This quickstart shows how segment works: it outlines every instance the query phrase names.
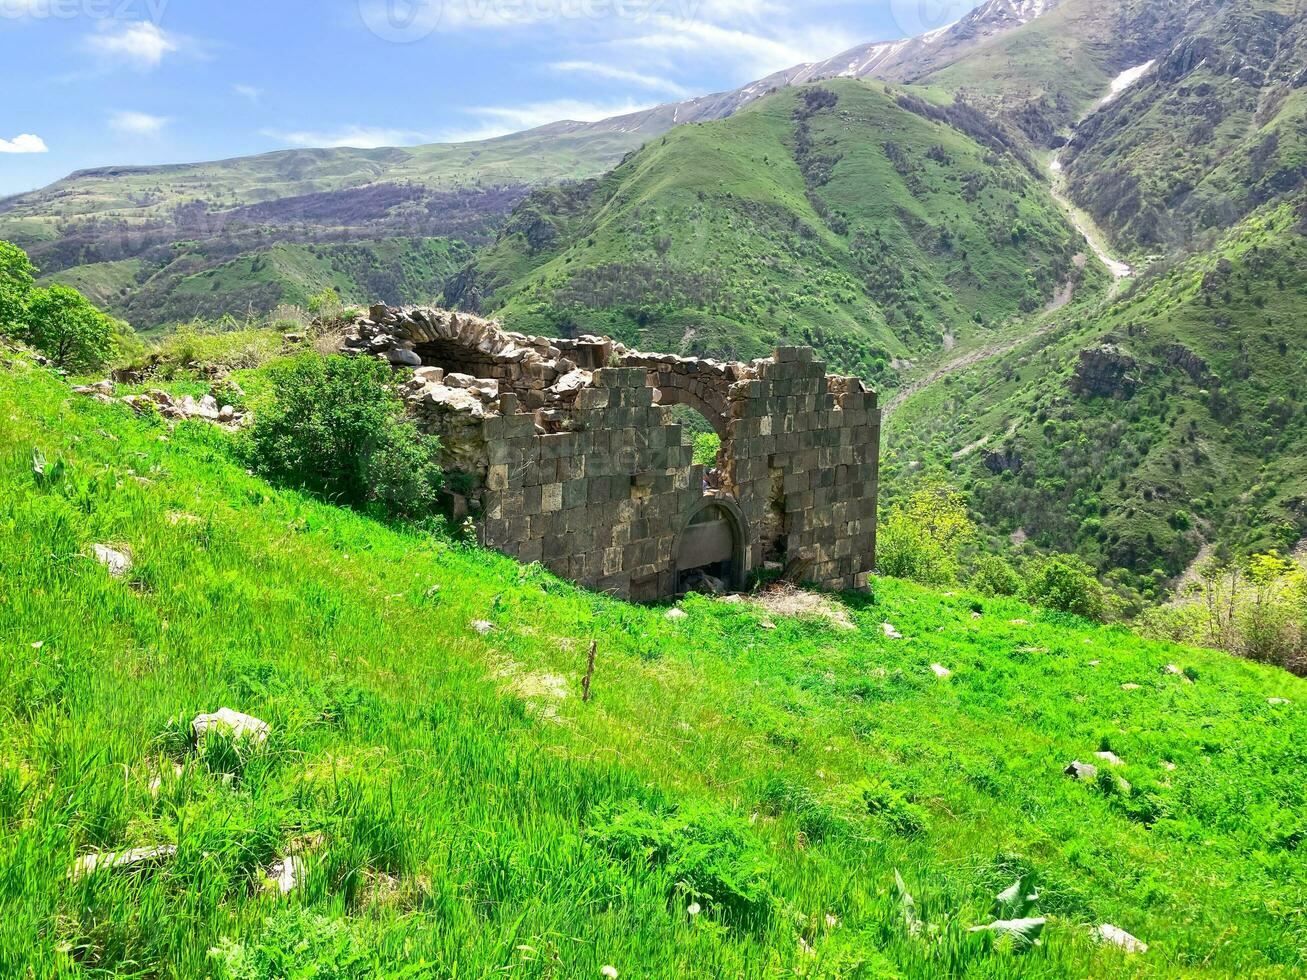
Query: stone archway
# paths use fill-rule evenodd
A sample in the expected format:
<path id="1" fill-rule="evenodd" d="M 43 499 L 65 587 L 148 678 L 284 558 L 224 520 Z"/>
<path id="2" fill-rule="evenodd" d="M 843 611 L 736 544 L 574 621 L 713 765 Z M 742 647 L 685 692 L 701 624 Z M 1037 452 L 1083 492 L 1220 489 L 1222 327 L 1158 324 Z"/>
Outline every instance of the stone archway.
<path id="1" fill-rule="evenodd" d="M 748 573 L 748 527 L 741 510 L 730 497 L 720 494 L 708 494 L 691 510 L 677 539 L 674 551 L 674 566 L 677 578 L 676 591 L 681 591 L 681 583 L 688 574 L 701 571 L 722 581 L 728 588 L 739 589 L 744 587 Z"/>

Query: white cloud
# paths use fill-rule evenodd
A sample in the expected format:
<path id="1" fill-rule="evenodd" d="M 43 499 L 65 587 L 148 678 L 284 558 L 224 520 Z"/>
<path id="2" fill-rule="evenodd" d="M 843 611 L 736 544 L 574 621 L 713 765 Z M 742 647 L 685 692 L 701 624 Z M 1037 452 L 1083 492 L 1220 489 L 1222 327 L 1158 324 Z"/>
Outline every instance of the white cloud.
<path id="1" fill-rule="evenodd" d="M 857 38 L 840 30 L 809 26 L 764 33 L 751 25 L 729 26 L 701 19 L 681 19 L 663 15 L 648 18 L 648 31 L 631 36 L 614 40 L 612 45 L 666 58 L 710 56 L 733 64 L 757 78 L 801 63 L 825 59 L 858 43 Z"/>
<path id="2" fill-rule="evenodd" d="M 153 137 L 158 136 L 170 121 L 168 118 L 135 111 L 120 111 L 114 113 L 109 120 L 110 127 L 123 134 L 142 137 Z"/>
<path id="3" fill-rule="evenodd" d="M 591 61 L 578 60 L 557 62 L 548 66 L 554 71 L 584 73 L 613 80 L 625 82 L 654 91 L 663 91 L 679 97 L 684 97 L 690 94 L 686 89 L 670 80 L 659 76 Z"/>
<path id="4" fill-rule="evenodd" d="M 649 109 L 651 105 L 628 101 L 621 103 L 593 103 L 570 99 L 558 99 L 549 101 L 508 106 L 480 107 L 467 110 L 468 114 L 476 119 L 475 123 L 464 128 L 443 132 L 437 137 L 440 142 L 457 143 L 474 142 L 491 139 L 563 121 L 591 122 Z"/>
<path id="5" fill-rule="evenodd" d="M 233 93 L 255 103 L 259 102 L 262 96 L 262 90 L 254 86 L 243 84 L 232 84 L 232 91 Z"/>
<path id="6" fill-rule="evenodd" d="M 167 55 L 181 49 L 180 41 L 147 20 L 117 25 L 106 22 L 100 33 L 87 38 L 89 48 L 106 59 L 125 62 L 133 67 L 143 70 L 157 67 Z"/>
<path id="7" fill-rule="evenodd" d="M 0 154 L 36 154 L 48 152 L 48 148 L 42 138 L 33 134 L 21 134 L 11 139 L 0 139 Z"/>
<path id="8" fill-rule="evenodd" d="M 313 131 L 309 130 L 293 131 L 265 130 L 263 134 L 289 145 L 308 148 L 346 148 L 373 149 L 394 146 L 412 145 L 427 142 L 429 138 L 425 134 L 409 130 L 372 126 L 351 125 L 332 131 Z"/>

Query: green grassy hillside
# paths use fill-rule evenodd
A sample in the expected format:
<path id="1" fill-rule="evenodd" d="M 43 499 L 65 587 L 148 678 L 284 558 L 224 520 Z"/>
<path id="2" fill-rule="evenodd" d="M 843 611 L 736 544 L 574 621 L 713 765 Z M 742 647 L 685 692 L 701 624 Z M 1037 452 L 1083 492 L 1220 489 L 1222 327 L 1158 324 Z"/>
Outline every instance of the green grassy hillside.
<path id="1" fill-rule="evenodd" d="M 853 627 L 707 599 L 686 600 L 682 620 L 584 593 L 536 570 L 270 488 L 232 460 L 227 435 L 192 422 L 169 428 L 72 394 L 53 376 L 8 358 L 0 374 L 0 712 L 0 971 L 6 975 L 197 976 L 599 976 L 603 966 L 634 976 L 1298 976 L 1307 961 L 1306 876 L 1302 859 L 1307 683 L 1267 668 L 1050 616 L 1008 600 L 977 600 L 880 580 L 872 597 L 831 598 Z M 1049 923 L 1035 948 L 967 929 L 993 919 L 995 897 L 1022 875 Z M 191 717 L 223 707 L 249 712 L 272 726 L 264 748 L 211 740 L 198 753 L 185 735 Z M 166 844 L 178 851 L 155 865 L 66 876 L 79 855 Z M 304 860 L 304 883 L 283 899 L 262 884 L 270 866 L 291 852 Z M 1109 921 L 1150 944 L 1135 956 L 1091 943 L 1089 929 Z M 1095 783 L 1072 780 L 1061 769 L 1104 750 L 1125 760 Z M 118 579 L 90 557 L 97 543 L 131 554 L 132 566 Z M 593 701 L 582 702 L 580 682 L 590 641 L 599 643 Z M 34 448 L 48 461 L 37 479 Z"/>
<path id="2" fill-rule="evenodd" d="M 328 288 L 336 290 L 347 304 L 362 306 L 379 301 L 398 302 L 403 298 L 429 302 L 439 295 L 446 280 L 469 258 L 469 249 L 460 242 L 437 238 L 417 239 L 400 238 L 324 245 L 280 244 L 213 266 L 188 254 L 180 256 L 161 272 L 146 280 L 126 302 L 126 316 L 138 322 L 172 323 L 231 315 L 262 314 L 281 304 L 307 305 L 308 298 Z M 53 278 L 63 282 L 69 273 L 61 273 Z"/>
<path id="3" fill-rule="evenodd" d="M 385 297 L 395 301 L 429 299 L 435 290 L 430 242 L 439 237 L 474 243 L 488 241 L 498 223 L 534 186 L 601 174 L 644 140 L 640 134 L 557 126 L 486 142 L 401 149 L 289 151 L 204 164 L 86 170 L 37 192 L 0 201 L 0 238 L 24 246 L 47 277 L 86 288 L 104 306 L 146 332 L 196 315 L 264 313 L 303 291 L 305 281 L 334 281 L 348 294 L 369 301 Z M 320 269 L 322 250 L 335 253 L 330 269 Z M 197 301 L 196 295 L 217 281 L 219 290 Z M 274 244 L 300 254 L 269 251 Z"/>
<path id="4" fill-rule="evenodd" d="M 748 359 L 784 340 L 814 343 L 835 365 L 893 383 L 889 361 L 936 352 L 955 339 L 966 343 L 1015 314 L 1045 306 L 1065 279 L 1079 275 L 1072 260 L 1080 244 L 1042 185 L 983 127 L 974 139 L 933 117 L 929 109 L 877 84 L 845 80 L 779 92 L 724 121 L 677 128 L 596 183 L 537 194 L 517 210 L 491 247 L 457 280 L 446 299 L 492 311 L 514 329 L 545 333 L 601 332 L 651 348 Z"/>
<path id="5" fill-rule="evenodd" d="M 1106 570 L 1125 566 L 1155 582 L 1179 572 L 1206 540 L 1240 551 L 1290 547 L 1307 532 L 1307 432 L 1304 409 L 1302 325 L 1307 308 L 1307 212 L 1299 201 L 1261 209 L 1210 250 L 1140 283 L 1108 307 L 1068 321 L 1063 329 L 923 394 L 903 407 L 890 430 L 900 460 L 918 459 L 952 468 L 971 479 L 976 509 L 998 533 L 1024 530 L 1037 545 L 1079 550 Z M 1108 345 L 1122 357 L 1123 373 L 1099 380 L 1100 394 L 1077 393 L 1074 378 L 1111 359 L 1100 352 Z M 1082 351 L 1092 351 L 1089 368 L 1081 368 Z"/>

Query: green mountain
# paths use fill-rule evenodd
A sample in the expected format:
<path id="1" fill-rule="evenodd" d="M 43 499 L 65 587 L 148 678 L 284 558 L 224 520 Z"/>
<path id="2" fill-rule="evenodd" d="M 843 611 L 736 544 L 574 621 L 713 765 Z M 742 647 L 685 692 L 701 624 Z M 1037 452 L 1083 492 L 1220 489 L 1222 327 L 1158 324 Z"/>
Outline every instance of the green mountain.
<path id="1" fill-rule="evenodd" d="M 1307 423 L 1303 326 L 1307 310 L 1307 199 L 1263 208 L 1244 220 L 1213 248 L 1146 280 L 1107 306 L 1078 317 L 1058 333 L 1044 336 L 915 397 L 889 427 L 900 462 L 914 460 L 952 469 L 969 481 L 975 506 L 996 532 L 1030 537 L 1033 545 L 1082 552 L 1106 569 L 1127 568 L 1151 579 L 1150 589 L 1179 572 L 1208 541 L 1239 550 L 1290 549 L 1307 531 Z"/>
<path id="2" fill-rule="evenodd" d="M 598 332 L 653 349 L 736 357 L 757 356 L 781 341 L 813 343 L 835 364 L 887 384 L 896 383 L 895 363 L 984 337 L 1010 317 L 1044 308 L 1067 282 L 1091 281 L 1100 273 L 1075 261 L 1083 245 L 1023 155 L 978 114 L 940 108 L 876 83 L 839 80 L 777 92 L 723 121 L 680 127 L 633 156 L 603 179 L 536 193 L 515 211 L 496 239 L 449 287 L 447 302 L 494 313 L 512 329 L 556 335 Z"/>
<path id="3" fill-rule="evenodd" d="M 1063 160 L 1072 197 L 1106 229 L 1120 248 L 1131 253 L 1168 253 L 1208 246 L 1250 211 L 1300 188 L 1307 174 L 1307 94 L 1301 89 L 1307 78 L 1307 22 L 1300 4 L 1270 0 L 1217 6 L 1186 30 L 1180 41 L 1160 55 L 1140 81 L 1078 126 Z"/>
<path id="4" fill-rule="evenodd" d="M 438 254 L 490 240 L 499 221 L 536 185 L 601 174 L 644 140 L 643 134 L 613 127 L 562 124 L 482 143 L 374 150 L 296 150 L 204 164 L 83 171 L 40 191 L 0 202 L 0 238 L 22 245 L 49 279 L 87 289 L 115 313 L 147 331 L 193 317 L 270 312 L 278 303 L 296 301 L 319 282 L 337 287 L 346 301 L 364 304 L 379 299 L 414 301 L 430 298 L 452 270 Z"/>
<path id="5" fill-rule="evenodd" d="M 734 976 L 1297 976 L 1307 961 L 1303 832 L 1307 682 L 1254 663 L 1151 641 L 1019 604 L 878 581 L 875 596 L 823 597 L 805 613 L 691 597 L 680 620 L 578 590 L 534 569 L 413 531 L 404 532 L 261 482 L 233 458 L 228 435 L 201 423 L 167 424 L 72 394 L 61 380 L 6 355 L 0 365 L 0 638 L 0 702 L 7 720 L 0 755 L 0 974 L 7 976 L 484 976 Z M 264 744 L 190 737 L 191 719 L 227 706 L 269 725 Z M 1038 946 L 985 926 L 1025 916 L 1044 919 Z M 1148 945 L 1135 954 L 1093 937 L 1107 924 Z M 97 544 L 131 556 L 118 578 L 92 557 Z M 590 642 L 598 641 L 590 700 L 581 691 Z M 1092 780 L 1063 775 L 1073 760 L 1099 767 Z M 50 464 L 34 474 L 33 448 Z"/>

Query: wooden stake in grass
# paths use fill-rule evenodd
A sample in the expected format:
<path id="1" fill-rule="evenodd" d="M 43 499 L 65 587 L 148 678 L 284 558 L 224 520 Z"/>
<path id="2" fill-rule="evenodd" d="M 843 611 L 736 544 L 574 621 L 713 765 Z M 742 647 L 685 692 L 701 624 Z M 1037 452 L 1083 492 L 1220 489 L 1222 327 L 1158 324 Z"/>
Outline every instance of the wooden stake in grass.
<path id="1" fill-rule="evenodd" d="M 583 702 L 588 702 L 591 698 L 591 686 L 595 668 L 597 645 L 597 641 L 592 641 L 589 650 L 588 656 L 587 671 L 583 681 Z"/>

